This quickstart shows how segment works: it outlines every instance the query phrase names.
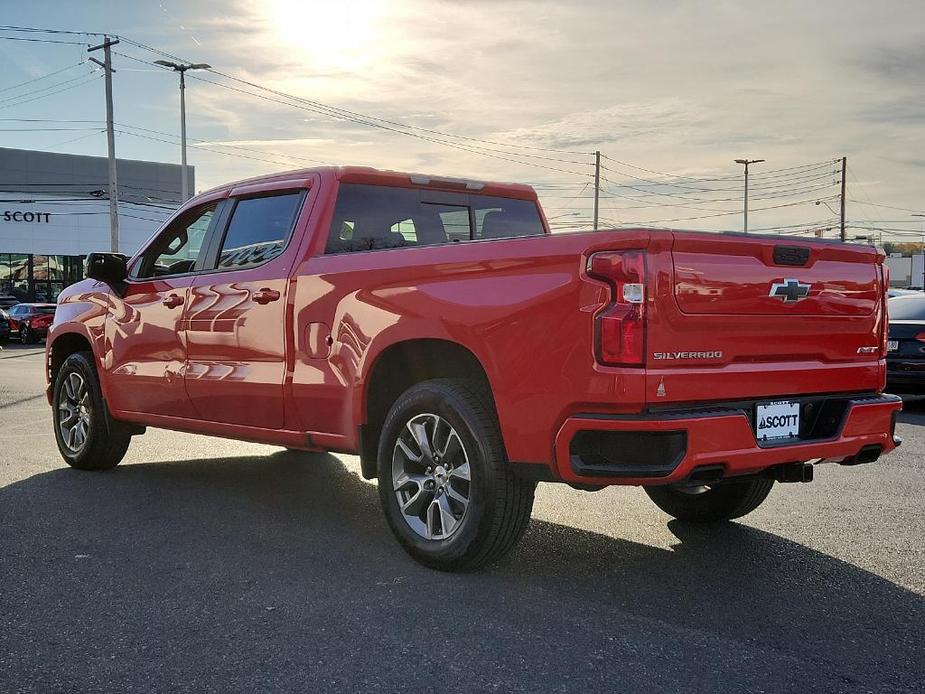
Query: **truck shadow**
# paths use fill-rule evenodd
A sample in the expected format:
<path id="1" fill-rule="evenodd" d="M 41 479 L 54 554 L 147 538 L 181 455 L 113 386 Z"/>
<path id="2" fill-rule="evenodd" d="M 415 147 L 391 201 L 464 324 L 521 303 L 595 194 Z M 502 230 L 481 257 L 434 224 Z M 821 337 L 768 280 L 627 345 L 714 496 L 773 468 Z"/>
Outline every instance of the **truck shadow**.
<path id="1" fill-rule="evenodd" d="M 85 682 L 119 683 L 116 689 L 142 688 L 159 658 L 170 658 L 170 666 L 158 671 L 158 688 L 266 689 L 313 682 L 359 690 L 381 680 L 390 690 L 412 671 L 436 688 L 465 676 L 466 690 L 495 685 L 502 689 L 558 688 L 555 672 L 577 688 L 645 687 L 656 670 L 662 687 L 722 681 L 725 689 L 900 687 L 918 680 L 925 665 L 919 630 L 925 622 L 925 599 L 878 576 L 775 535 L 736 523 L 707 528 L 669 523 L 679 543 L 666 550 L 536 519 L 512 557 L 478 574 L 439 574 L 416 565 L 396 546 L 379 512 L 376 487 L 357 478 L 333 456 L 281 453 L 275 455 L 127 465 L 103 474 L 57 469 L 0 489 L 0 652 L 7 655 L 8 684 L 41 688 Z M 481 665 L 446 669 L 447 648 Z"/>
<path id="2" fill-rule="evenodd" d="M 898 422 L 909 424 L 925 424 L 925 397 L 919 396 L 903 396 L 903 409 L 899 414 L 897 418 Z"/>

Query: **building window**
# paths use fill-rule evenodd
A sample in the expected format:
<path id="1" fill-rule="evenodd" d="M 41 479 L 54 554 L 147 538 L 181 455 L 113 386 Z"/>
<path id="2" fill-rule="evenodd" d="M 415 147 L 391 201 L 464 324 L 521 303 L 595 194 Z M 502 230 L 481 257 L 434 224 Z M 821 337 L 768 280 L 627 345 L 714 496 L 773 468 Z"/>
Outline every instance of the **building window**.
<path id="1" fill-rule="evenodd" d="M 22 302 L 36 301 L 43 302 L 54 302 L 64 288 L 84 278 L 84 256 L 55 256 L 0 253 L 0 295 L 11 296 Z"/>

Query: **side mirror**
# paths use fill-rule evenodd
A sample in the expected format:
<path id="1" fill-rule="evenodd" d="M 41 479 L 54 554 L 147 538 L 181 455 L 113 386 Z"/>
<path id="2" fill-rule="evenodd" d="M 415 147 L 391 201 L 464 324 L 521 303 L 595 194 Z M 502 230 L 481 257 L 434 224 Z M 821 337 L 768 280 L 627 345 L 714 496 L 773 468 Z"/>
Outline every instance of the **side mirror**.
<path id="1" fill-rule="evenodd" d="M 114 288 L 120 287 L 127 277 L 127 256 L 117 253 L 95 252 L 89 254 L 86 261 L 86 276 L 105 283 Z"/>

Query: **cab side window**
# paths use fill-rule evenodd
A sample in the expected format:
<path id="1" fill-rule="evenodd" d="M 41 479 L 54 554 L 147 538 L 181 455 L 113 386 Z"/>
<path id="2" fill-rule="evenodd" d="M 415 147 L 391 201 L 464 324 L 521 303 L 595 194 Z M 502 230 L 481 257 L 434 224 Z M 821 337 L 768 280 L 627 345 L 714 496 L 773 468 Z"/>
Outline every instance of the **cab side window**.
<path id="1" fill-rule="evenodd" d="M 192 272 L 201 251 L 203 243 L 218 206 L 217 201 L 193 209 L 183 215 L 169 225 L 146 250 L 133 270 L 132 277 L 139 279 L 145 279 L 186 274 Z"/>
<path id="2" fill-rule="evenodd" d="M 341 183 L 339 190 L 325 253 L 330 254 L 465 242 L 477 240 L 537 236 L 546 234 L 535 200 L 499 197 L 472 193 L 462 193 L 350 183 Z"/>
<path id="3" fill-rule="evenodd" d="M 239 199 L 236 203 L 218 255 L 217 269 L 224 270 L 247 268 L 262 264 L 280 255 L 287 245 L 305 194 L 299 191 L 259 197 Z"/>

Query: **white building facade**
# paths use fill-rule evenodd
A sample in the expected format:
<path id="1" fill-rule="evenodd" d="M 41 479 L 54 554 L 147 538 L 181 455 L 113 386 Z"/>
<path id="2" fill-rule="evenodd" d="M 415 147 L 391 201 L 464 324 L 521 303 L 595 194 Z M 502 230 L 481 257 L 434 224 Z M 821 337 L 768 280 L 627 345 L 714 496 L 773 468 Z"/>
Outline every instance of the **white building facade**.
<path id="1" fill-rule="evenodd" d="M 83 277 L 83 263 L 88 252 L 111 250 L 108 187 L 108 167 L 106 158 L 0 148 L 0 295 L 11 295 L 21 301 L 54 301 L 63 288 Z M 181 171 L 179 165 L 118 159 L 117 166 L 119 202 L 120 252 L 131 254 L 146 241 L 180 204 Z M 188 195 L 194 188 L 194 170 L 190 167 Z"/>

